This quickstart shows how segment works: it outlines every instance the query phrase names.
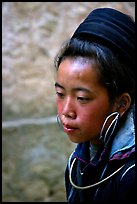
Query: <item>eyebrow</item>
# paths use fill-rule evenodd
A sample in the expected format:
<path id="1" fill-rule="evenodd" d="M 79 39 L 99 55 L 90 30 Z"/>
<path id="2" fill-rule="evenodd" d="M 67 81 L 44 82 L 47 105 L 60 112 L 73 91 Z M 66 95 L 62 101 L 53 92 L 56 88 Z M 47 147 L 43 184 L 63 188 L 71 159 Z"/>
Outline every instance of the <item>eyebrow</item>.
<path id="1" fill-rule="evenodd" d="M 65 90 L 65 88 L 57 82 L 55 83 L 55 87 L 57 87 L 61 88 Z"/>
<path id="2" fill-rule="evenodd" d="M 82 91 L 90 93 L 92 92 L 88 89 L 84 87 L 76 87 L 71 90 L 76 91 Z M 55 87 L 58 87 L 65 90 L 65 88 L 57 82 L 55 83 Z"/>

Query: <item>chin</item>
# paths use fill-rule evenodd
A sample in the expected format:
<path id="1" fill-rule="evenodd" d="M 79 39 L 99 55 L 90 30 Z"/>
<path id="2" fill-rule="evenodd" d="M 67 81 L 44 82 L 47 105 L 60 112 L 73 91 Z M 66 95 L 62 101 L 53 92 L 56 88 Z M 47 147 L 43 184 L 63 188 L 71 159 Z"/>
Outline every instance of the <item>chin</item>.
<path id="1" fill-rule="evenodd" d="M 68 135 L 70 141 L 74 143 L 78 143 L 76 144 L 86 142 L 86 140 L 83 140 L 80 136 L 76 136 Z"/>

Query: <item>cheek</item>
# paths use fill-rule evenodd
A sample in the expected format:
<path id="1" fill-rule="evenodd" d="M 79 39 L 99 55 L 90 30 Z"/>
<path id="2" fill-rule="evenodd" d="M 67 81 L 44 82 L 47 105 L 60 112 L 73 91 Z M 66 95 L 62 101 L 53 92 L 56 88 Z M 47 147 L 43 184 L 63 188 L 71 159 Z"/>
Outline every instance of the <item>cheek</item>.
<path id="1" fill-rule="evenodd" d="M 81 116 L 80 125 L 82 134 L 86 140 L 91 140 L 93 142 L 94 139 L 95 141 L 98 140 L 98 139 L 101 129 L 103 123 L 103 119 L 102 116 L 98 115 L 100 114 L 95 113 L 91 112 L 93 113 L 83 114 Z M 95 143 L 96 145 L 96 142 Z"/>
<path id="2" fill-rule="evenodd" d="M 87 125 L 88 128 L 93 127 L 91 128 L 95 127 L 93 128 L 97 127 L 101 127 L 99 126 L 103 123 L 101 122 L 104 121 L 105 116 L 103 116 L 102 112 L 101 114 L 99 113 L 93 112 L 89 112 L 86 114 L 82 114 L 81 117 L 81 123 L 86 127 Z"/>
<path id="3" fill-rule="evenodd" d="M 109 107 L 107 106 L 97 105 L 99 106 L 93 105 L 95 106 L 90 107 L 83 111 L 81 111 L 79 116 L 80 122 L 85 130 L 90 131 L 88 132 L 92 131 L 96 133 L 99 132 L 100 132 L 101 129 L 108 112 L 109 112 Z"/>
<path id="4" fill-rule="evenodd" d="M 59 115 L 62 113 L 63 104 L 56 98 L 57 111 Z"/>

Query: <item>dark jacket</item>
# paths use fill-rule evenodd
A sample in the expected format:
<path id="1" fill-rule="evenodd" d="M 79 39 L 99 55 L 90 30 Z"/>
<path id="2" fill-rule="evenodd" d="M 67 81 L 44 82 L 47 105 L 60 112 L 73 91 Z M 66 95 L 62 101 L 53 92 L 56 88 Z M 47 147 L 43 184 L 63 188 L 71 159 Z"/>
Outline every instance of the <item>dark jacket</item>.
<path id="1" fill-rule="evenodd" d="M 122 203 L 134 200 L 130 203 L 135 203 L 136 198 L 135 193 L 135 128 L 133 114 L 132 110 L 128 115 L 128 116 L 123 126 L 115 133 L 113 141 L 111 141 L 111 146 L 109 142 L 108 147 L 102 147 L 102 149 L 96 156 L 92 162 L 90 162 L 89 150 L 89 146 L 90 146 L 89 142 L 78 144 L 75 150 L 71 155 L 69 159 L 65 174 L 66 189 L 67 199 L 68 202 L 89 202 L 93 204 L 96 203 L 107 203 L 111 204 L 113 203 L 117 204 Z M 101 180 L 106 179 L 101 183 L 92 187 L 85 189 L 78 189 L 71 185 L 69 177 L 70 169 L 73 166 L 71 174 L 71 178 L 73 182 L 76 186 L 89 186 L 100 181 Z M 82 171 L 83 175 L 80 174 L 80 171 Z M 72 162 L 76 159 L 73 165 Z"/>

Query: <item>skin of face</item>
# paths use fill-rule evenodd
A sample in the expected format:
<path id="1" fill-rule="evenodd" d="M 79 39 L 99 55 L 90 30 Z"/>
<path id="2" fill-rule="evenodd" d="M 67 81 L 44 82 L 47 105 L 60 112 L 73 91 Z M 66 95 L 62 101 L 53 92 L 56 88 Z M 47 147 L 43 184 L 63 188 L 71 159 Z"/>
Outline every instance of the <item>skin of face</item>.
<path id="1" fill-rule="evenodd" d="M 56 101 L 58 114 L 63 125 L 64 130 L 67 134 L 70 140 L 75 143 L 79 143 L 89 141 L 94 145 L 98 146 L 100 143 L 99 138 L 101 129 L 104 122 L 107 116 L 111 113 L 115 111 L 110 102 L 107 90 L 99 81 L 97 65 L 94 61 L 92 62 L 88 60 L 84 60 L 83 58 L 79 58 L 73 59 L 67 58 L 62 61 L 59 67 L 57 72 L 57 76 L 55 85 L 56 91 Z"/>

